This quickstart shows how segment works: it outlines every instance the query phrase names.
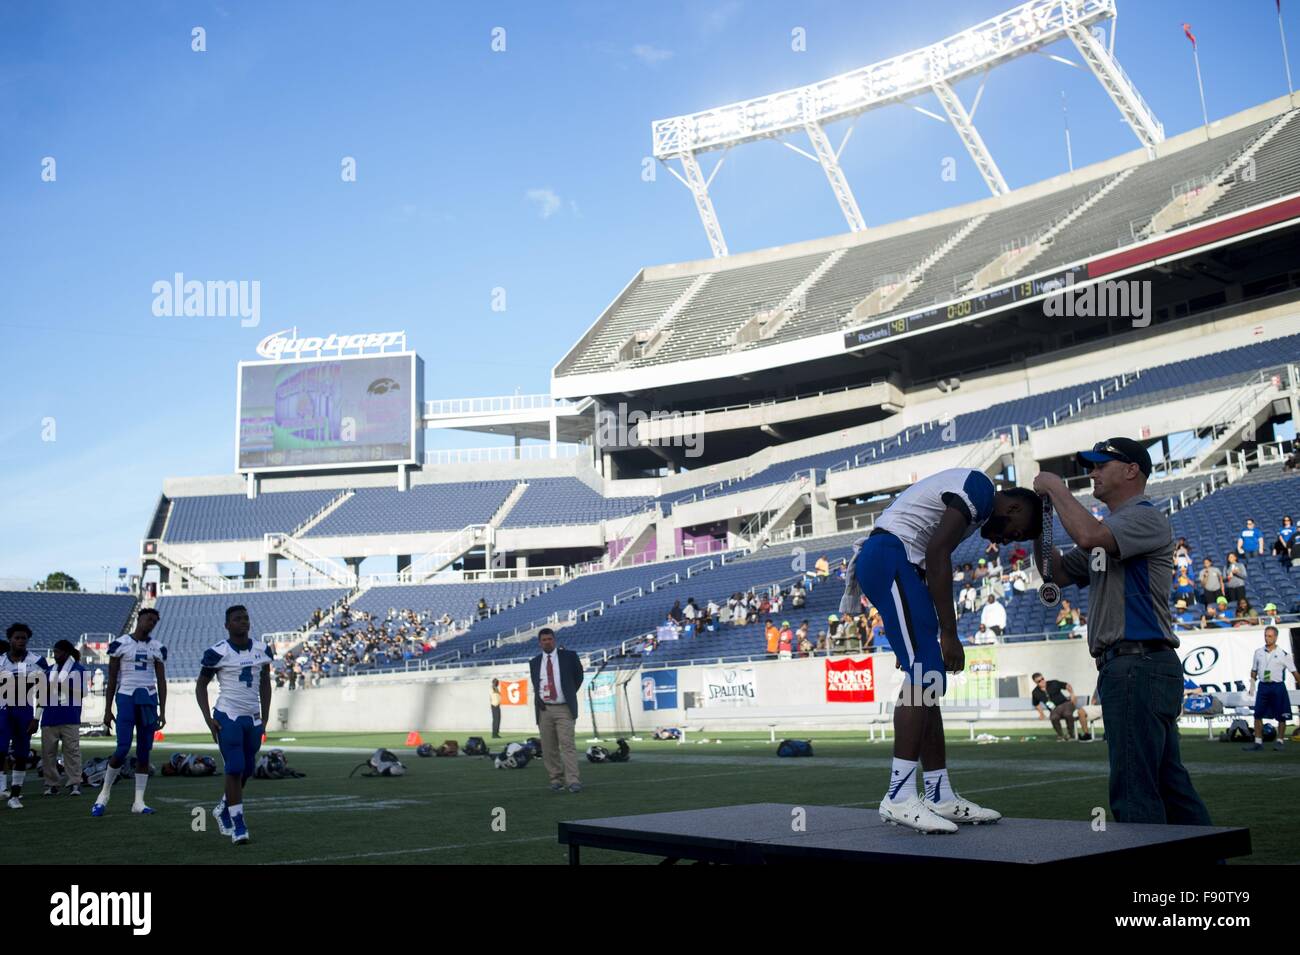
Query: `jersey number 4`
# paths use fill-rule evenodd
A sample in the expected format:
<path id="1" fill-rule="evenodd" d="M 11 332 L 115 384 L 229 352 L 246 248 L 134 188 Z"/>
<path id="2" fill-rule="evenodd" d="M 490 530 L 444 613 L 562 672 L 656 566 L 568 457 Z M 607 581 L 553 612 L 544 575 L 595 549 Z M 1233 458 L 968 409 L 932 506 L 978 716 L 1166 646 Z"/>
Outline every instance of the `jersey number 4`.
<path id="1" fill-rule="evenodd" d="M 253 666 L 245 666 L 241 668 L 239 681 L 250 687 L 253 685 Z"/>

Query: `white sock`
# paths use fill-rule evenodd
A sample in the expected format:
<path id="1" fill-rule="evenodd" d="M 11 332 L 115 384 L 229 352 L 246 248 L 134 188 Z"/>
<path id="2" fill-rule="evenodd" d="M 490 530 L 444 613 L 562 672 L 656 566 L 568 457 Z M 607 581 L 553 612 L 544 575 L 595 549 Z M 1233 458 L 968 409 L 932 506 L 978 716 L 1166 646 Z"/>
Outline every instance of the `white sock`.
<path id="1" fill-rule="evenodd" d="M 934 803 L 951 801 L 955 796 L 951 788 L 948 776 L 948 770 L 944 769 L 923 772 L 923 781 L 926 800 Z"/>
<path id="2" fill-rule="evenodd" d="M 887 792 L 887 798 L 895 802 L 901 802 L 911 798 L 916 795 L 915 776 L 919 761 L 909 761 L 894 757 L 892 766 L 890 783 Z"/>
<path id="3" fill-rule="evenodd" d="M 218 814 L 223 810 L 227 808 L 226 797 L 223 792 L 217 805 L 216 810 Z"/>
<path id="4" fill-rule="evenodd" d="M 134 777 L 135 785 L 135 806 L 144 806 L 144 796 L 148 780 L 147 772 L 137 771 Z"/>
<path id="5" fill-rule="evenodd" d="M 98 803 L 106 805 L 109 801 L 112 787 L 121 772 L 121 767 L 115 768 L 110 766 L 106 768 L 104 781 L 102 787 L 101 792 L 96 800 Z"/>
<path id="6" fill-rule="evenodd" d="M 242 818 L 243 814 L 243 808 L 242 803 L 228 806 L 232 822 L 233 822 L 238 818 Z"/>
<path id="7" fill-rule="evenodd" d="M 1254 737 L 1254 741 L 1256 745 L 1262 745 L 1262 738 L 1259 734 Z"/>
<path id="8" fill-rule="evenodd" d="M 25 770 L 19 770 L 15 769 L 12 774 L 12 785 L 15 789 L 24 785 L 26 772 Z"/>

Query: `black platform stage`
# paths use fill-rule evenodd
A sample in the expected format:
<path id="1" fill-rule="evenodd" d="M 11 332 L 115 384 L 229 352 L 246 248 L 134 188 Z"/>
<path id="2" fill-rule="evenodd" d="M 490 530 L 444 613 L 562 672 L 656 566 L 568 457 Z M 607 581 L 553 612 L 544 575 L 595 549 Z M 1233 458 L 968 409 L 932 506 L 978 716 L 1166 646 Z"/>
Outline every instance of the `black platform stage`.
<path id="1" fill-rule="evenodd" d="M 877 809 L 806 805 L 803 831 L 793 831 L 793 805 L 762 803 L 709 809 L 559 822 L 559 843 L 569 845 L 570 864 L 579 864 L 581 846 L 661 856 L 665 864 L 682 860 L 742 864 L 793 862 L 923 863 L 1017 865 L 1097 863 L 1161 863 L 1206 864 L 1251 852 L 1249 829 L 1108 823 L 1104 831 L 1094 831 L 1090 822 L 1009 818 L 992 825 L 964 826 L 954 835 L 925 835 L 881 822 Z"/>

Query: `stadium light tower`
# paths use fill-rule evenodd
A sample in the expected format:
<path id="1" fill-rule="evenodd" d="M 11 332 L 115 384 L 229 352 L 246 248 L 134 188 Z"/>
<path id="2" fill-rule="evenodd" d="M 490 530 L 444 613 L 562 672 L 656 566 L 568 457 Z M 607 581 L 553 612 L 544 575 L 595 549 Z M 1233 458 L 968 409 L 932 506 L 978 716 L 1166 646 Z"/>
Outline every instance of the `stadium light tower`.
<path id="1" fill-rule="evenodd" d="M 729 254 L 708 190 L 724 159 L 720 159 L 706 179 L 700 166 L 698 155 L 759 140 L 806 133 L 814 150 L 811 154 L 789 143 L 785 145 L 822 166 L 850 229 L 855 232 L 866 229 L 865 220 L 838 161 L 852 131 L 851 126 L 838 148 L 833 148 L 825 129 L 827 124 L 934 92 L 993 195 L 1008 192 L 1008 186 L 972 120 L 980 94 L 968 111 L 952 87 L 957 82 L 1062 39 L 1071 40 L 1149 154 L 1164 137 L 1163 128 L 1112 54 L 1117 0 L 1031 0 L 996 17 L 928 46 L 810 85 L 652 123 L 653 153 L 691 192 L 715 257 Z M 1110 44 L 1102 43 L 1100 22 L 1111 20 Z M 675 159 L 682 165 L 681 174 L 668 163 Z"/>

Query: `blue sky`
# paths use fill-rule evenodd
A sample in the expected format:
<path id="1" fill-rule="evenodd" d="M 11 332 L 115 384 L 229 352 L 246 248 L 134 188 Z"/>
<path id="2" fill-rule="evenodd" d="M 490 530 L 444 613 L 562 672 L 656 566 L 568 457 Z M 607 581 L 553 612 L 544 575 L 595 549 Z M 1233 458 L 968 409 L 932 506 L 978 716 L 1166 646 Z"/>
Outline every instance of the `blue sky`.
<path id="1" fill-rule="evenodd" d="M 806 83 L 926 44 L 1010 7 L 1004 0 L 791 3 L 726 0 L 672 3 L 591 2 L 441 3 L 29 2 L 0 7 L 0 314 L 7 383 L 0 418 L 0 498 L 5 502 L 0 577 L 40 577 L 58 568 L 98 584 L 102 565 L 132 565 L 165 476 L 231 472 L 235 367 L 266 333 L 296 324 L 304 333 L 405 329 L 426 360 L 428 398 L 546 391 L 551 367 L 641 266 L 709 255 L 689 194 L 666 172 L 649 184 L 640 177 L 652 120 Z M 1201 123 L 1185 19 L 1197 34 L 1212 119 L 1286 93 L 1273 0 L 1121 0 L 1116 53 L 1171 135 Z M 1137 143 L 1091 74 L 1033 55 L 992 72 L 977 115 L 981 132 L 1013 188 L 1065 171 L 1060 92 L 1067 94 L 1076 166 L 1128 151 Z M 900 105 L 861 118 L 842 160 L 869 223 L 880 223 L 982 197 L 988 193 L 950 128 Z M 713 185 L 714 200 L 733 252 L 842 232 L 845 227 L 820 169 L 770 140 L 732 151 Z M 259 280 L 262 324 L 246 329 L 234 318 L 155 317 L 151 287 L 178 272 L 199 280 Z M 493 443 L 482 435 L 453 433 L 430 446 L 472 447 Z M 956 156 L 957 181 L 941 181 L 940 164 Z M 356 182 L 340 178 L 344 156 L 357 160 Z M 206 30 L 206 53 L 190 49 L 195 26 Z M 56 181 L 41 181 L 45 156 L 56 160 Z M 495 287 L 506 289 L 506 311 L 490 308 Z M 791 50 L 793 29 L 805 30 L 807 50 Z M 505 52 L 491 49 L 495 27 L 505 29 Z M 1071 46 L 1050 50 L 1078 61 Z"/>

